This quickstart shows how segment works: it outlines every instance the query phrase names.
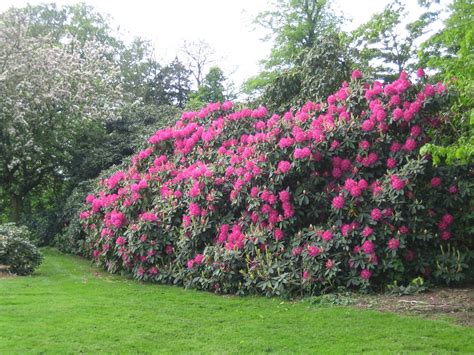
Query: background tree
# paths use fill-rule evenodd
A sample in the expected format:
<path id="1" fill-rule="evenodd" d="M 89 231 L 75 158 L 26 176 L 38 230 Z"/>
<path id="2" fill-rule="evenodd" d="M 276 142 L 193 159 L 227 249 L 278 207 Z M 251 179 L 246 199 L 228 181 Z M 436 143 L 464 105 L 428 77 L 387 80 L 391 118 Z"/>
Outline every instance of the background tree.
<path id="1" fill-rule="evenodd" d="M 180 108 L 184 108 L 185 105 L 188 99 L 188 96 L 191 89 L 190 75 L 190 71 L 186 69 L 185 65 L 175 56 L 175 59 L 162 70 L 163 78 L 164 82 L 165 90 L 169 103 L 175 105 Z"/>
<path id="2" fill-rule="evenodd" d="M 101 171 L 121 162 L 132 153 L 144 136 L 151 133 L 177 116 L 177 110 L 170 106 L 177 100 L 182 103 L 186 96 L 181 89 L 174 94 L 176 79 L 166 77 L 173 74 L 154 59 L 153 49 L 148 41 L 138 38 L 127 44 L 119 39 L 117 30 L 110 24 L 110 19 L 84 4 L 59 7 L 53 4 L 13 8 L 1 15 L 4 27 L 10 32 L 2 31 L 2 41 L 8 45 L 2 48 L 4 59 L 14 63 L 8 49 L 15 48 L 14 43 L 8 35 L 16 25 L 8 27 L 6 19 L 22 17 L 21 36 L 30 47 L 14 54 L 25 58 L 23 64 L 31 62 L 38 79 L 29 83 L 26 78 L 29 73 L 17 77 L 13 80 L 23 80 L 25 86 L 32 87 L 45 83 L 42 89 L 28 92 L 30 101 L 35 103 L 35 119 L 45 125 L 50 119 L 47 129 L 30 124 L 30 117 L 25 118 L 25 124 L 43 144 L 52 144 L 52 150 L 44 153 L 45 159 L 31 159 L 28 168 L 31 187 L 23 187 L 22 198 L 15 198 L 15 205 L 11 200 L 11 188 L 4 184 L 0 184 L 0 221 L 8 221 L 13 217 L 30 226 L 43 242 L 48 242 L 67 221 L 63 218 L 63 207 L 72 190 L 84 180 L 95 178 Z M 84 96 L 73 97 L 69 102 L 52 103 L 54 97 L 60 101 L 62 90 L 57 96 L 53 95 L 64 79 L 66 93 L 70 87 L 80 93 L 87 89 L 82 87 L 77 67 L 69 67 L 76 61 L 81 64 L 80 71 L 84 72 L 83 80 L 96 86 L 91 97 L 90 92 L 83 92 Z M 23 100 L 19 92 L 9 95 L 13 90 L 12 71 L 2 71 L 1 85 L 2 101 L 21 109 Z M 15 138 L 8 142 L 6 136 L 12 137 L 6 122 L 12 116 L 6 103 L 2 108 L 2 145 L 10 152 L 9 144 L 21 145 L 26 142 Z M 100 91 L 104 80 L 113 77 L 113 87 L 120 90 L 120 100 L 115 100 L 113 92 Z M 86 63 L 101 63 L 93 79 L 89 74 Z M 11 175 L 11 171 L 2 164 L 2 176 Z M 33 115 L 33 104 L 24 106 Z M 34 51 L 42 47 L 38 56 L 29 51 Z M 97 110 L 109 103 L 110 109 Z M 49 54 L 45 51 L 51 51 L 51 63 L 47 62 Z M 86 112 L 88 108 L 95 108 L 98 112 Z M 10 159 L 8 154 L 2 155 L 4 161 Z M 65 117 L 72 117 L 70 121 L 64 122 Z M 48 100 L 41 100 L 43 92 Z M 42 180 L 39 185 L 32 183 L 37 180 Z M 17 167 L 14 173 L 19 174 Z M 185 78 L 177 81 L 185 82 Z"/>
<path id="3" fill-rule="evenodd" d="M 301 58 L 301 52 L 319 43 L 319 37 L 327 32 L 334 32 L 340 19 L 330 7 L 330 1 L 326 0 L 273 0 L 270 5 L 272 9 L 261 13 L 255 19 L 256 24 L 268 30 L 269 34 L 263 40 L 273 40 L 274 44 L 269 57 L 262 62 L 264 69 L 260 74 L 247 80 L 244 86 L 244 90 L 249 94 L 253 94 L 261 92 L 265 86 L 285 70 L 290 69 L 298 58 Z"/>
<path id="4" fill-rule="evenodd" d="M 351 62 L 342 38 L 340 34 L 335 32 L 329 32 L 323 35 L 319 35 L 318 42 L 313 47 L 304 49 L 299 55 L 294 65 L 277 76 L 268 83 L 258 101 L 265 104 L 271 110 L 281 112 L 288 110 L 291 106 L 298 105 L 302 105 L 309 100 L 317 100 L 329 95 L 336 91 L 340 84 L 349 77 L 351 69 Z"/>
<path id="5" fill-rule="evenodd" d="M 120 102 L 122 93 L 118 84 L 116 68 L 100 55 L 100 47 L 86 43 L 82 50 L 88 55 L 83 57 L 77 53 L 72 53 L 56 43 L 49 36 L 38 35 L 34 37 L 29 36 L 29 23 L 23 12 L 12 10 L 0 16 L 0 120 L 1 124 L 0 157 L 0 179 L 2 183 L 2 193 L 8 197 L 11 202 L 11 218 L 14 222 L 19 220 L 24 200 L 32 190 L 51 179 L 64 174 L 76 141 L 85 128 L 94 120 L 111 120 Z"/>
<path id="6" fill-rule="evenodd" d="M 207 66 L 213 62 L 213 57 L 215 53 L 211 46 L 205 40 L 201 39 L 200 40 L 189 42 L 184 42 L 182 49 L 181 49 L 185 57 L 185 61 L 187 68 L 195 80 L 196 86 L 199 88 L 202 84 L 204 74 Z"/>
<path id="7" fill-rule="evenodd" d="M 446 19 L 442 28 L 422 44 L 421 57 L 421 65 L 433 70 L 439 79 L 449 83 L 451 89 L 456 88 L 457 94 L 450 109 L 450 113 L 453 130 L 451 134 L 443 136 L 436 134 L 434 144 L 426 147 L 437 159 L 445 159 L 450 163 L 458 162 L 472 164 L 474 152 L 474 30 L 474 3 L 469 0 L 454 0 L 449 7 L 450 14 Z"/>
<path id="8" fill-rule="evenodd" d="M 203 84 L 195 91 L 190 94 L 190 98 L 186 108 L 192 110 L 196 110 L 203 106 L 209 102 L 222 102 L 228 99 L 225 94 L 225 81 L 227 80 L 222 69 L 216 66 L 210 68 L 209 72 L 206 75 L 203 80 Z"/>
<path id="9" fill-rule="evenodd" d="M 419 50 L 420 38 L 428 32 L 430 24 L 438 18 L 438 11 L 425 10 L 415 21 L 406 23 L 405 19 L 409 15 L 405 5 L 399 0 L 392 0 L 383 11 L 372 16 L 370 20 L 360 26 L 350 34 L 348 39 L 352 54 L 352 59 L 357 67 L 363 71 L 366 77 L 388 81 L 395 79 L 401 71 L 414 72 L 419 67 L 417 54 Z"/>

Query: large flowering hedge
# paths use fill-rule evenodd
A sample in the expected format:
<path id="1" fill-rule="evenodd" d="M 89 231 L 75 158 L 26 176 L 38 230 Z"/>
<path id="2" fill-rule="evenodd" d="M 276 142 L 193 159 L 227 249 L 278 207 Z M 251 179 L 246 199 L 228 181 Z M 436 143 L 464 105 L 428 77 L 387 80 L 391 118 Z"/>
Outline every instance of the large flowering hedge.
<path id="1" fill-rule="evenodd" d="M 212 103 L 198 112 L 184 112 L 174 126 L 158 131 L 148 139 L 148 145 L 133 158 L 130 166 L 102 181 L 95 191 L 87 197 L 86 209 L 81 213 L 86 237 L 81 241 L 82 253 L 94 259 L 111 272 L 128 271 L 137 279 L 176 284 L 228 293 L 259 293 L 269 295 L 294 295 L 317 293 L 338 287 L 363 288 L 374 286 L 381 287 L 394 281 L 405 282 L 419 276 L 445 282 L 460 281 L 468 264 L 469 248 L 466 207 L 472 190 L 465 167 L 433 167 L 429 157 L 419 155 L 419 148 L 428 141 L 428 133 L 442 132 L 447 121 L 440 111 L 448 94 L 443 84 L 428 85 L 421 71 L 416 83 L 411 83 L 406 73 L 389 85 L 363 83 L 360 72 L 354 71 L 350 84 L 346 83 L 323 103 L 310 102 L 281 116 L 267 112 L 266 108 L 234 110 L 232 102 Z"/>

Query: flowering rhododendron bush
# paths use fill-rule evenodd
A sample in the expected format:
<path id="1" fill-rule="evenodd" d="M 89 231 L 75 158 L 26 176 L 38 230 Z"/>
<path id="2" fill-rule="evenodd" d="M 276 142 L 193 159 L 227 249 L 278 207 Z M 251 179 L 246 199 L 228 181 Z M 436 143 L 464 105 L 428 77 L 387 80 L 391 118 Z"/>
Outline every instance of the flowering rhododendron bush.
<path id="1" fill-rule="evenodd" d="M 231 102 L 211 103 L 198 112 L 184 112 L 174 126 L 160 130 L 150 137 L 145 148 L 133 157 L 131 165 L 102 181 L 95 191 L 87 197 L 86 207 L 80 216 L 84 223 L 85 239 L 81 240 L 82 253 L 94 259 L 111 272 L 130 272 L 137 279 L 176 284 L 219 292 L 274 295 L 296 295 L 313 294 L 340 287 L 357 288 L 381 287 L 394 281 L 407 282 L 418 276 L 440 282 L 461 281 L 469 262 L 468 219 L 463 213 L 472 190 L 465 167 L 433 167 L 428 156 L 420 156 L 419 148 L 428 141 L 428 133 L 441 132 L 447 119 L 440 113 L 448 92 L 444 86 L 427 84 L 422 72 L 413 84 L 404 72 L 393 84 L 364 83 L 359 72 L 355 70 L 351 81 L 322 103 L 310 102 L 281 116 L 267 112 L 265 107 L 236 110 Z"/>

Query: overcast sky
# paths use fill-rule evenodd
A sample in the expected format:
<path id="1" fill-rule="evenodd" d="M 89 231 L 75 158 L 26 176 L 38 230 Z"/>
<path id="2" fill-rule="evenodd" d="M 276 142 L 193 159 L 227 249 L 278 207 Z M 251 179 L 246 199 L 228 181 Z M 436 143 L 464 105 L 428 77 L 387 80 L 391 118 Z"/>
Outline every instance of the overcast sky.
<path id="1" fill-rule="evenodd" d="M 132 38 L 138 36 L 151 40 L 156 50 L 157 58 L 164 63 L 172 60 L 185 40 L 190 41 L 201 39 L 206 40 L 216 52 L 217 65 L 221 66 L 227 75 L 231 73 L 231 78 L 239 87 L 243 80 L 258 73 L 259 67 L 258 62 L 268 56 L 272 44 L 260 41 L 264 33 L 261 29 L 256 29 L 252 22 L 254 16 L 268 7 L 268 0 L 137 0 L 130 1 L 114 0 L 85 0 L 84 2 L 96 8 L 99 12 L 111 15 L 114 24 L 119 26 L 125 38 Z M 368 20 L 373 13 L 381 11 L 389 0 L 335 0 L 334 8 L 353 20 L 343 25 L 344 29 L 351 29 Z M 28 3 L 33 4 L 43 3 L 46 1 L 0 0 L 0 13 L 12 6 L 22 7 Z M 72 0 L 56 0 L 57 5 L 72 4 L 79 2 Z M 416 3 L 416 0 L 408 0 L 407 3 Z"/>

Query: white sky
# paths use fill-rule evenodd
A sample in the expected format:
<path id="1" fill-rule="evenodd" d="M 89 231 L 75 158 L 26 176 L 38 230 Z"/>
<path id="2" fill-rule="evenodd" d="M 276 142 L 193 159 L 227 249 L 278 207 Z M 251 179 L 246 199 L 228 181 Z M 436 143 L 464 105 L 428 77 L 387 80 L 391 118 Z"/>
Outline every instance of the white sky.
<path id="1" fill-rule="evenodd" d="M 111 15 L 114 24 L 119 26 L 126 39 L 138 36 L 151 40 L 155 48 L 157 57 L 162 62 L 169 62 L 179 52 L 184 40 L 191 41 L 202 39 L 209 43 L 216 53 L 217 63 L 238 87 L 246 78 L 259 72 L 258 62 L 268 56 L 272 44 L 260 41 L 264 33 L 251 24 L 253 19 L 259 12 L 267 9 L 268 0 L 137 0 L 130 1 L 115 0 L 84 0 L 84 2 L 92 6 L 102 13 Z M 381 11 L 389 0 L 334 0 L 334 8 L 353 20 L 342 27 L 346 29 L 351 29 L 367 21 L 373 13 Z M 0 0 L 0 13 L 12 6 L 20 7 L 29 3 L 33 5 L 46 2 L 55 2 L 59 5 L 72 4 L 79 2 L 72 0 L 41 1 L 33 0 Z M 410 4 L 416 5 L 416 0 L 406 0 Z"/>

